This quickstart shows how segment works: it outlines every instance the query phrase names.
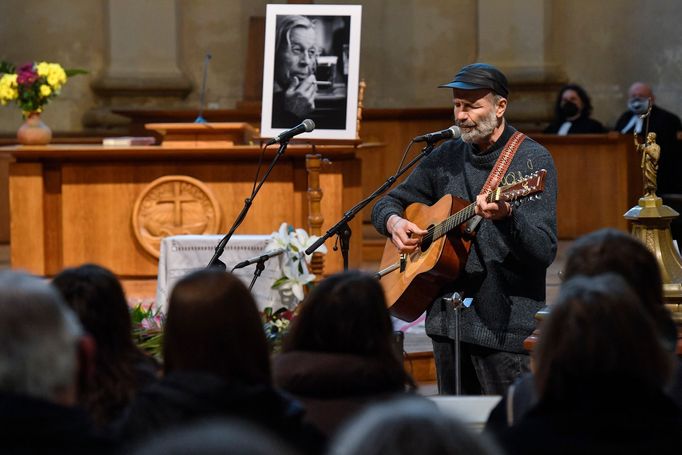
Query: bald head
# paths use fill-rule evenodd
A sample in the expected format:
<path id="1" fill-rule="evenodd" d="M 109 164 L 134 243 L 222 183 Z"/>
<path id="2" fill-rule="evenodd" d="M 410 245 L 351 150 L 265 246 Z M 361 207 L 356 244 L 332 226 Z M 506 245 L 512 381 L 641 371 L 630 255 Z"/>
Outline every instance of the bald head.
<path id="1" fill-rule="evenodd" d="M 647 84 L 643 82 L 634 82 L 630 87 L 628 93 L 628 99 L 639 98 L 644 99 L 651 98 L 652 104 L 656 101 L 652 91 L 651 87 Z"/>

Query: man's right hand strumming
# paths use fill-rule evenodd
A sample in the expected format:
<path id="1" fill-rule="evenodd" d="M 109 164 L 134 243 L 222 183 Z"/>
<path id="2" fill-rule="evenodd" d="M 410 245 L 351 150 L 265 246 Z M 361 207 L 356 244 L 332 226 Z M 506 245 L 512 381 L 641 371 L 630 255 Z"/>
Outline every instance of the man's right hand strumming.
<path id="1" fill-rule="evenodd" d="M 392 243 L 399 249 L 401 253 L 410 253 L 416 250 L 421 243 L 421 237 L 429 232 L 421 228 L 408 220 L 396 215 L 391 215 L 388 219 L 386 226 L 388 232 L 391 236 Z"/>

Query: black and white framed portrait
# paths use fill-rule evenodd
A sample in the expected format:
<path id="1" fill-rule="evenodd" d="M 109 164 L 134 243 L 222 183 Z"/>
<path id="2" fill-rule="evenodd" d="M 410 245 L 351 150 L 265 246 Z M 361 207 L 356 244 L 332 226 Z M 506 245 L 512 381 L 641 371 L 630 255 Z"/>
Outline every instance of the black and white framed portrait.
<path id="1" fill-rule="evenodd" d="M 316 126 L 314 131 L 300 136 L 321 139 L 356 139 L 361 18 L 361 5 L 276 4 L 267 6 L 265 37 L 261 137 L 272 137 L 299 124 L 305 119 L 312 119 Z"/>

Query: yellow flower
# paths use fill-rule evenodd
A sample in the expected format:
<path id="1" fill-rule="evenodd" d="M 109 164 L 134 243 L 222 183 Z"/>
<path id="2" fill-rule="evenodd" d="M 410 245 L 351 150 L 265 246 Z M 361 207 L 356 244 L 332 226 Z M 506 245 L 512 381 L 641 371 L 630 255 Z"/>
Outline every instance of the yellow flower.
<path id="1" fill-rule="evenodd" d="M 41 62 L 36 65 L 36 70 L 39 76 L 44 77 L 48 76 L 50 64 L 46 62 Z"/>
<path id="2" fill-rule="evenodd" d="M 67 77 L 65 72 L 60 65 L 55 63 L 50 63 L 52 64 L 48 64 L 47 75 L 47 81 L 53 88 L 57 89 L 61 87 L 67 81 Z"/>
<path id="3" fill-rule="evenodd" d="M 41 96 L 46 98 L 47 97 L 52 93 L 52 90 L 49 85 L 45 84 L 42 84 L 40 87 L 40 92 Z"/>
<path id="4" fill-rule="evenodd" d="M 10 101 L 17 99 L 18 95 L 18 87 L 16 82 L 17 76 L 16 74 L 4 74 L 0 79 L 0 104 L 5 105 Z"/>

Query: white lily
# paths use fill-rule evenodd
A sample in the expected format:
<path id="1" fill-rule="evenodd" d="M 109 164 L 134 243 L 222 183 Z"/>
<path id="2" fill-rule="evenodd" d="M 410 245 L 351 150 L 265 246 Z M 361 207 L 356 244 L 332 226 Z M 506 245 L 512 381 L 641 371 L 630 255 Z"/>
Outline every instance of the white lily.
<path id="1" fill-rule="evenodd" d="M 290 249 L 290 237 L 287 223 L 282 223 L 280 226 L 278 231 L 272 233 L 270 240 L 265 248 L 264 252 L 266 253 L 274 250 L 281 249 Z"/>
<path id="2" fill-rule="evenodd" d="M 311 282 L 315 279 L 315 275 L 306 272 L 302 273 L 299 272 L 297 262 L 286 263 L 282 270 L 286 278 L 286 279 L 279 287 L 284 290 L 291 290 L 292 292 L 299 302 L 303 300 L 304 296 L 304 291 L 303 286 Z"/>
<path id="3" fill-rule="evenodd" d="M 303 252 L 317 241 L 319 237 L 314 235 L 309 237 L 308 233 L 304 230 L 299 228 L 289 234 L 290 236 L 290 242 L 297 252 Z M 328 251 L 326 245 L 322 244 L 314 251 L 325 255 Z M 306 253 L 305 258 L 306 262 L 310 262 L 313 254 L 307 255 Z"/>

